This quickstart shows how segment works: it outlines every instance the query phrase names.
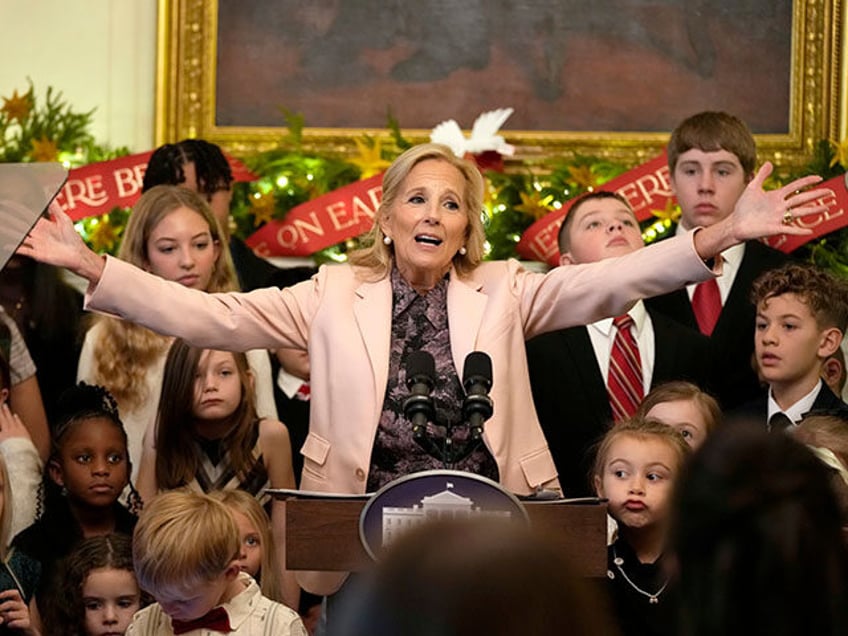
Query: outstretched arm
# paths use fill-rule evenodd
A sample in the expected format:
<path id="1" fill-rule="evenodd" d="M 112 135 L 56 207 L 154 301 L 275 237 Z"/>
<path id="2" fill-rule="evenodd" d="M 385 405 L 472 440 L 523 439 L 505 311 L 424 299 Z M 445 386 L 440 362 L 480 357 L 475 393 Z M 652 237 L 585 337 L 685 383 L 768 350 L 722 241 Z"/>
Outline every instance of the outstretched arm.
<path id="1" fill-rule="evenodd" d="M 801 235 L 813 233 L 811 229 L 791 223 L 794 219 L 826 211 L 828 207 L 817 202 L 828 194 L 827 189 L 801 190 L 822 180 L 817 176 L 810 176 L 798 179 L 778 189 L 767 191 L 763 189 L 763 183 L 772 171 L 772 163 L 766 162 L 748 185 L 738 201 L 732 214 L 723 220 L 696 233 L 694 238 L 696 251 L 704 259 L 712 258 L 725 249 L 748 240 L 783 234 Z"/>
<path id="2" fill-rule="evenodd" d="M 39 220 L 18 249 L 17 253 L 35 260 L 68 269 L 87 280 L 92 284 L 97 284 L 104 268 L 104 259 L 87 247 L 80 236 L 76 231 L 72 220 L 61 208 L 57 202 L 53 201 L 48 208 L 49 214 Z"/>
<path id="3" fill-rule="evenodd" d="M 99 256 L 87 248 L 75 231 L 71 219 L 59 209 L 51 207 L 49 218 L 40 219 L 19 249 L 20 253 L 50 264 L 71 269 L 89 281 L 85 309 L 113 315 L 166 335 L 183 338 L 195 346 L 233 351 L 246 351 L 252 349 L 275 349 L 279 347 L 305 348 L 304 336 L 308 331 L 308 321 L 316 310 L 320 296 L 316 281 L 304 282 L 286 290 L 271 288 L 256 290 L 248 294 L 234 292 L 210 294 L 183 286 L 178 282 L 164 279 L 118 259 Z"/>

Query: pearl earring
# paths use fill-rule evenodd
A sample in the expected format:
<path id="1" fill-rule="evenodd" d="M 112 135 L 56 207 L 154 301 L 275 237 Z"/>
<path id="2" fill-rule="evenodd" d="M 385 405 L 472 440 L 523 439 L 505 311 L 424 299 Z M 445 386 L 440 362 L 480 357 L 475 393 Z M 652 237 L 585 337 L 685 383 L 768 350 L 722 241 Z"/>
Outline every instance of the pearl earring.
<path id="1" fill-rule="evenodd" d="M 387 235 L 383 237 L 383 243 L 387 246 L 388 246 L 392 244 L 392 240 L 390 236 Z"/>
<path id="2" fill-rule="evenodd" d="M 465 246 L 461 246 L 458 251 L 458 252 L 461 256 L 465 256 L 467 254 L 467 250 Z"/>

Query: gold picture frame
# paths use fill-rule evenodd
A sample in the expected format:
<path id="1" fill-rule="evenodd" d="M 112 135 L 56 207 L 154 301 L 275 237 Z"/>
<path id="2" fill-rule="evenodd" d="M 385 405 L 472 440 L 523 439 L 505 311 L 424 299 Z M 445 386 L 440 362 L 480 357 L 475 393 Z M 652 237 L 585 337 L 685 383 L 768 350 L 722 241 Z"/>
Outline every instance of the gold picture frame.
<path id="1" fill-rule="evenodd" d="M 216 69 L 218 33 L 218 2 L 214 0 L 159 0 L 157 62 L 156 122 L 156 145 L 188 137 L 201 137 L 220 144 L 234 154 L 245 156 L 277 146 L 287 131 L 282 127 L 220 126 L 216 124 Z M 809 160 L 815 145 L 821 139 L 840 140 L 846 132 L 846 103 L 843 0 L 793 0 L 789 111 L 787 133 L 756 135 L 761 159 L 770 159 L 784 167 L 799 166 Z M 667 141 L 668 133 L 594 131 L 590 132 L 510 130 L 503 133 L 518 149 L 514 161 L 532 163 L 554 156 L 568 159 L 580 155 L 588 155 L 633 165 L 655 155 Z M 303 140 L 305 149 L 345 156 L 357 152 L 353 140 L 363 135 L 388 136 L 387 129 L 363 128 L 304 128 Z M 430 130 L 403 130 L 411 141 L 425 141 Z"/>

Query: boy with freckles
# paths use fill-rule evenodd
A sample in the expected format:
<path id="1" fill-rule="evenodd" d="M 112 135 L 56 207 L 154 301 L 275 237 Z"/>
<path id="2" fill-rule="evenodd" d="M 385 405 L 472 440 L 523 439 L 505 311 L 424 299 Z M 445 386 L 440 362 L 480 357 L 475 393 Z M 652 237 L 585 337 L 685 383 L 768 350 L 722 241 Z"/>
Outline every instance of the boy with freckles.
<path id="1" fill-rule="evenodd" d="M 848 415 L 848 407 L 823 381 L 821 375 L 824 363 L 840 346 L 848 321 L 848 283 L 812 265 L 791 264 L 765 273 L 754 282 L 750 297 L 756 308 L 754 339 L 756 360 L 760 375 L 768 385 L 768 392 L 736 410 L 732 415 L 766 422 L 771 431 L 793 429 L 809 411 L 836 411 Z"/>

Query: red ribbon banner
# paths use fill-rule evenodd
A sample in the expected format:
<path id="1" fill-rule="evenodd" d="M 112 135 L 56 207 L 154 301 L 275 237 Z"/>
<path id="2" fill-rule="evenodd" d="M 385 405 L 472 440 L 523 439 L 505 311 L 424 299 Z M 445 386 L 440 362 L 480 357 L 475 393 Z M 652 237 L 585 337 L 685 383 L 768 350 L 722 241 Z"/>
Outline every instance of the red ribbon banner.
<path id="1" fill-rule="evenodd" d="M 246 243 L 260 256 L 307 256 L 370 230 L 382 195 L 382 173 L 367 179 L 355 182 L 292 208 L 283 219 L 268 223 L 247 239 Z"/>
<path id="2" fill-rule="evenodd" d="M 826 212 L 795 219 L 794 224 L 806 228 L 814 230 L 812 235 L 789 235 L 783 234 L 771 237 L 765 240 L 768 245 L 785 253 L 789 253 L 806 243 L 843 228 L 848 224 L 848 178 L 848 172 L 816 186 L 818 188 L 824 188 L 828 190 L 827 194 L 815 202 L 828 207 Z"/>
<path id="3" fill-rule="evenodd" d="M 637 218 L 640 222 L 652 217 L 651 210 L 664 210 L 669 200 L 673 200 L 666 154 L 664 153 L 654 159 L 614 178 L 601 186 L 605 190 L 614 191 L 623 196 L 630 204 Z M 559 252 L 557 242 L 558 232 L 564 218 L 578 197 L 565 203 L 561 208 L 546 215 L 528 228 L 524 233 L 516 249 L 521 258 L 543 261 L 554 267 L 559 264 Z"/>
<path id="4" fill-rule="evenodd" d="M 142 153 L 120 157 L 113 160 L 90 164 L 70 170 L 66 183 L 56 198 L 63 209 L 75 221 L 91 216 L 97 216 L 107 213 L 114 207 L 132 207 L 140 196 L 143 178 L 152 150 Z M 252 181 L 257 179 L 242 162 L 227 156 L 235 181 Z"/>

